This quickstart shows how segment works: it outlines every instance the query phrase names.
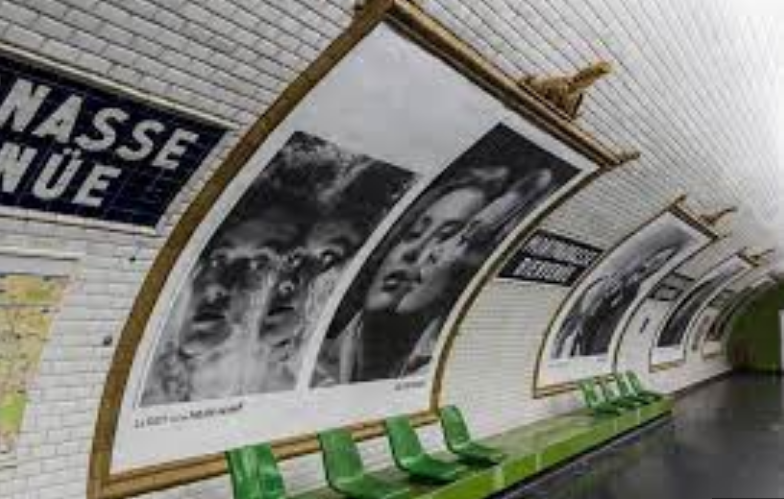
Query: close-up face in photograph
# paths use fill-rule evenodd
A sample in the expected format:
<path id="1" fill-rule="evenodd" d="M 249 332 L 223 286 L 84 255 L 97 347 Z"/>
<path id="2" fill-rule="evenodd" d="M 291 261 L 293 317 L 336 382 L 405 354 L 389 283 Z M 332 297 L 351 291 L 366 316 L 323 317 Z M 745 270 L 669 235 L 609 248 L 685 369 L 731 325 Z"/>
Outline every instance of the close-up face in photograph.
<path id="1" fill-rule="evenodd" d="M 319 317 L 346 265 L 412 180 L 412 175 L 404 170 L 345 150 L 319 138 L 298 131 L 287 142 L 236 205 L 203 250 L 176 300 L 164 330 L 167 336 L 159 345 L 142 404 L 170 403 L 293 389 L 307 341 L 318 324 Z"/>
<path id="2" fill-rule="evenodd" d="M 301 230 L 296 221 L 273 210 L 254 218 L 250 218 L 220 233 L 194 272 L 184 317 L 180 330 L 178 355 L 188 364 L 190 397 L 195 399 L 216 397 L 228 393 L 237 395 L 265 381 L 261 379 L 264 366 L 253 364 L 272 346 L 264 344 L 264 338 L 254 333 L 260 316 L 265 310 L 264 304 L 288 259 Z"/>
<path id="3" fill-rule="evenodd" d="M 261 339 L 278 345 L 281 341 L 300 341 L 303 328 L 309 324 L 309 312 L 325 300 L 324 292 L 328 293 L 334 283 L 334 274 L 356 250 L 361 242 L 362 234 L 350 220 L 330 219 L 318 223 L 311 228 L 281 261 L 270 281 L 269 296 L 264 310 L 261 315 L 258 333 Z"/>
<path id="4" fill-rule="evenodd" d="M 280 269 L 284 266 L 301 230 L 296 221 L 273 210 L 259 217 L 246 220 L 222 232 L 195 269 L 190 288 L 190 297 L 184 321 L 181 328 L 180 350 L 186 357 L 197 356 L 224 342 L 236 327 L 247 327 L 253 305 L 258 306 L 258 294 L 280 273 Z"/>
<path id="5" fill-rule="evenodd" d="M 366 310 L 373 312 L 383 311 L 402 314 L 416 313 L 429 307 L 444 296 L 448 289 L 454 271 L 461 263 L 465 246 L 462 235 L 472 218 L 487 202 L 486 196 L 480 189 L 468 186 L 450 191 L 436 200 L 406 227 L 387 253 L 376 273 L 368 291 L 365 306 Z"/>

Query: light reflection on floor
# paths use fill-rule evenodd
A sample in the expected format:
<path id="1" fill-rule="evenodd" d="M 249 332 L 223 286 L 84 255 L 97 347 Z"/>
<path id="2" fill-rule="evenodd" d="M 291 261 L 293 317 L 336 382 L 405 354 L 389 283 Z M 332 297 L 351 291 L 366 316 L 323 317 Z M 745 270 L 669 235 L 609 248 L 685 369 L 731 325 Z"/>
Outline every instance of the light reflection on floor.
<path id="1" fill-rule="evenodd" d="M 580 458 L 562 469 L 514 491 L 498 495 L 498 499 L 627 499 L 784 497 L 784 387 L 781 378 L 772 376 L 735 375 L 699 389 L 678 402 L 672 420 L 614 444 L 605 450 Z"/>

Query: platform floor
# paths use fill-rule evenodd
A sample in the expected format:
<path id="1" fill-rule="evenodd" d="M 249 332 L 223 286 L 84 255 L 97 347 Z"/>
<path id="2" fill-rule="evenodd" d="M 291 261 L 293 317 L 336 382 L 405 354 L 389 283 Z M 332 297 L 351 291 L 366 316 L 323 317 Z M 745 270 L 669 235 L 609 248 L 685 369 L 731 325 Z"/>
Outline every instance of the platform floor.
<path id="1" fill-rule="evenodd" d="M 546 476 L 522 489 L 501 494 L 499 498 L 598 499 L 624 499 L 784 497 L 784 379 L 772 376 L 734 375 L 700 388 L 677 401 L 673 419 L 630 440 L 582 458 L 556 473 Z"/>

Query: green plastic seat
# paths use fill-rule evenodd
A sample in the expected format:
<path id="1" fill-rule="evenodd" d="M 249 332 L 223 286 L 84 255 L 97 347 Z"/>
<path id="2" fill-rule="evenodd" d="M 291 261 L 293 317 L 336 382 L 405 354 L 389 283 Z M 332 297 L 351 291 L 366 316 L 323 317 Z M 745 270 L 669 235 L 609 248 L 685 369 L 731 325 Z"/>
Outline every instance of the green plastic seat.
<path id="1" fill-rule="evenodd" d="M 657 401 L 662 399 L 664 396 L 656 392 L 651 391 L 644 388 L 637 375 L 632 371 L 627 371 L 626 375 L 628 379 L 630 385 L 632 389 L 636 394 L 647 397 L 652 401 Z"/>
<path id="2" fill-rule="evenodd" d="M 236 499 L 283 499 L 287 498 L 284 482 L 271 448 L 266 444 L 258 444 L 228 451 L 226 453 L 234 497 Z"/>
<path id="3" fill-rule="evenodd" d="M 385 420 L 385 427 L 394 459 L 396 464 L 401 470 L 405 471 L 415 478 L 442 483 L 446 483 L 456 480 L 467 468 L 459 464 L 436 459 L 425 452 L 417 435 L 408 418 L 403 415 Z"/>
<path id="4" fill-rule="evenodd" d="M 598 377 L 596 380 L 605 401 L 612 404 L 625 409 L 635 409 L 646 404 L 630 398 L 623 397 L 614 391 L 607 381 L 603 377 Z"/>
<path id="5" fill-rule="evenodd" d="M 359 451 L 348 430 L 340 428 L 319 433 L 319 439 L 327 481 L 330 487 L 336 491 L 350 498 L 359 499 L 390 499 L 404 497 L 409 493 L 410 489 L 404 485 L 387 482 L 379 479 L 366 473 Z"/>
<path id="6" fill-rule="evenodd" d="M 612 379 L 614 380 L 620 394 L 624 398 L 634 400 L 644 405 L 646 405 L 654 400 L 644 395 L 636 393 L 631 387 L 625 377 L 618 373 L 612 374 Z"/>
<path id="7" fill-rule="evenodd" d="M 602 400 L 598 394 L 596 393 L 594 384 L 589 380 L 582 380 L 577 382 L 579 388 L 581 392 L 585 405 L 592 414 L 597 417 L 615 416 L 620 415 L 623 411 L 623 409 L 614 404 Z"/>
<path id="8" fill-rule="evenodd" d="M 470 464 L 493 465 L 501 463 L 507 456 L 504 452 L 478 443 L 472 440 L 462 414 L 456 406 L 450 405 L 440 409 L 439 413 L 445 441 L 448 449 L 463 461 Z"/>

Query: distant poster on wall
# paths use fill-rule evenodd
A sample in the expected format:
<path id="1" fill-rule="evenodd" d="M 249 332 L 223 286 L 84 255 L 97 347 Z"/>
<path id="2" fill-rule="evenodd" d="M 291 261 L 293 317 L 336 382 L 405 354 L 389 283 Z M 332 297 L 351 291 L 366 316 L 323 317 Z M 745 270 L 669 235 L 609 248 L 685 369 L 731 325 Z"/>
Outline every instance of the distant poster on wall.
<path id="1" fill-rule="evenodd" d="M 58 274 L 48 275 L 51 265 L 32 260 L 28 257 L 18 257 L 10 255 L 0 255 L 0 467 L 14 462 L 19 437 L 28 401 L 28 395 L 38 374 L 42 352 L 48 341 L 53 320 L 58 310 L 69 279 L 68 275 Z"/>
<path id="2" fill-rule="evenodd" d="M 750 302 L 753 298 L 773 285 L 774 281 L 766 276 L 757 281 L 744 290 L 735 294 L 730 301 L 722 306 L 717 317 L 713 322 L 703 341 L 701 342 L 703 355 L 708 356 L 715 355 L 721 352 L 723 345 L 730 330 L 732 320 L 744 306 Z"/>
<path id="3" fill-rule="evenodd" d="M 733 299 L 735 292 L 725 288 L 712 299 L 708 303 L 704 310 L 696 321 L 694 330 L 691 334 L 691 350 L 694 352 L 698 351 L 700 347 L 708 335 L 724 306 Z"/>
<path id="4" fill-rule="evenodd" d="M 674 206 L 640 228 L 603 257 L 574 289 L 561 307 L 551 325 L 539 365 L 537 381 L 537 389 L 546 391 L 548 387 L 558 387 L 584 378 L 610 372 L 612 365 L 612 354 L 617 345 L 618 333 L 624 330 L 626 323 L 638 304 L 661 278 L 711 241 L 711 236 L 683 215 Z"/>
<path id="5" fill-rule="evenodd" d="M 705 337 L 709 332 L 719 313 L 719 309 L 708 305 L 694 321 L 693 329 L 690 333 L 690 347 L 692 352 L 697 352 Z"/>
<path id="6" fill-rule="evenodd" d="M 556 285 L 567 287 L 572 286 L 593 264 L 602 255 L 602 249 L 571 238 L 538 228 L 515 253 L 504 266 L 498 274 L 498 278 L 507 280 Z"/>
<path id="7" fill-rule="evenodd" d="M 662 279 L 653 289 L 648 298 L 652 300 L 663 302 L 672 302 L 676 300 L 694 283 L 694 279 L 688 276 L 682 274 L 676 271 L 673 271 Z"/>
<path id="8" fill-rule="evenodd" d="M 633 310 L 624 330 L 620 334 L 620 340 L 614 356 L 614 370 L 631 370 L 648 369 L 648 348 L 651 342 L 650 338 L 658 329 L 667 312 L 672 305 L 693 283 L 695 279 L 679 271 L 681 265 L 662 277 L 658 283 L 652 287 L 645 298 L 641 300 L 635 310 Z"/>
<path id="9" fill-rule="evenodd" d="M 90 83 L 87 78 L 72 77 L 62 70 L 24 62 L 21 58 L 0 55 L 0 209 L 27 210 L 48 214 L 154 228 L 174 198 L 221 140 L 226 131 L 224 127 L 164 106 L 129 96 L 110 88 Z"/>
<path id="10" fill-rule="evenodd" d="M 701 277 L 673 306 L 654 339 L 654 347 L 651 352 L 651 365 L 655 367 L 684 360 L 686 347 L 684 340 L 691 329 L 695 324 L 695 320 L 710 301 L 736 278 L 753 266 L 743 257 L 736 255 L 720 263 Z"/>
<path id="11" fill-rule="evenodd" d="M 252 442 L 273 441 L 428 408 L 439 354 L 463 302 L 509 245 L 521 239 L 530 221 L 596 169 L 592 163 L 532 125 L 437 58 L 382 24 L 345 57 L 271 134 L 221 196 L 182 251 L 156 303 L 135 356 L 123 398 L 111 460 L 112 474 L 222 451 Z"/>

